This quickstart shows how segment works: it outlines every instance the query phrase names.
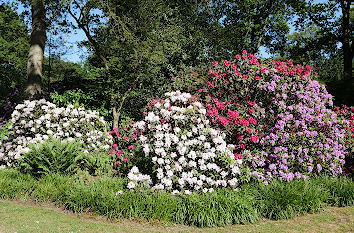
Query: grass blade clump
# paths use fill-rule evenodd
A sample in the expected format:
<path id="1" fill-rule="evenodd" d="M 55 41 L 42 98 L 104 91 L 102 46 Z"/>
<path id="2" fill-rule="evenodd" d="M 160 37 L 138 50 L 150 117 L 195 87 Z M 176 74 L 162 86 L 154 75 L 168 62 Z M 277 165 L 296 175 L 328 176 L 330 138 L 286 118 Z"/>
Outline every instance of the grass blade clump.
<path id="1" fill-rule="evenodd" d="M 350 206 L 354 205 L 354 185 L 353 178 L 349 176 L 338 176 L 336 177 L 319 177 L 318 179 L 314 179 L 314 182 L 318 183 L 324 186 L 325 189 L 329 192 L 329 196 L 326 201 L 326 203 L 333 206 L 337 206 L 341 207 L 346 206 Z"/>
<path id="2" fill-rule="evenodd" d="M 19 172 L 12 169 L 0 169 L 0 198 L 13 199 L 22 199 L 22 198 L 26 199 L 32 192 L 35 188 L 35 180 L 32 176 L 28 175 L 20 174 Z"/>
<path id="3" fill-rule="evenodd" d="M 280 219 L 287 219 L 295 217 L 297 215 L 308 213 L 312 213 L 322 208 L 329 195 L 328 191 L 323 187 L 310 180 L 293 180 L 292 182 L 278 181 L 273 182 L 267 186 L 260 186 L 258 195 L 261 200 L 260 208 L 265 218 L 277 220 Z"/>
<path id="4" fill-rule="evenodd" d="M 288 219 L 298 215 L 315 212 L 328 204 L 341 206 L 353 205 L 353 182 L 351 178 L 345 177 L 323 177 L 295 180 L 288 182 L 275 181 L 266 186 L 254 183 L 244 185 L 237 191 L 226 189 L 217 189 L 212 193 L 184 195 L 173 195 L 164 191 L 155 192 L 148 190 L 138 190 L 130 191 L 125 189 L 128 180 L 116 177 L 103 176 L 99 177 L 84 177 L 80 174 L 73 176 L 54 174 L 48 174 L 36 179 L 27 174 L 23 174 L 13 169 L 2 169 L 0 173 L 0 199 L 10 199 L 30 198 L 36 201 L 51 201 L 75 212 L 83 212 L 87 211 L 113 218 L 144 219 L 150 221 L 158 221 L 182 224 L 201 227 L 209 227 L 236 224 L 244 224 L 257 222 L 260 218 L 275 219 Z"/>

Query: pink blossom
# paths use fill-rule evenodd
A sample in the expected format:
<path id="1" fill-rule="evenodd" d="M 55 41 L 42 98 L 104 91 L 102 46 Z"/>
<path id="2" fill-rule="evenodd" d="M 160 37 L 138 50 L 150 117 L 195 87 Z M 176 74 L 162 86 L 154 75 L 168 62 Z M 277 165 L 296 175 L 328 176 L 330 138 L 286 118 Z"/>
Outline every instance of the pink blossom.
<path id="1" fill-rule="evenodd" d="M 249 122 L 247 120 L 241 118 L 240 117 L 239 122 L 241 125 L 249 126 Z"/>
<path id="2" fill-rule="evenodd" d="M 113 144 L 113 148 L 115 149 L 119 146 L 117 144 Z"/>
<path id="3" fill-rule="evenodd" d="M 226 60 L 224 60 L 224 65 L 226 66 L 230 66 L 231 64 L 232 63 Z"/>
<path id="4" fill-rule="evenodd" d="M 120 150 L 118 150 L 116 154 L 118 156 L 123 154 L 124 153 Z"/>
<path id="5" fill-rule="evenodd" d="M 235 111 L 228 110 L 228 119 L 230 120 L 234 120 L 238 118 L 239 117 L 239 113 Z"/>
<path id="6" fill-rule="evenodd" d="M 218 102 L 216 106 L 216 108 L 220 110 L 224 110 L 225 108 L 225 104 L 224 106 L 223 102 Z"/>
<path id="7" fill-rule="evenodd" d="M 260 138 L 256 135 L 254 135 L 250 137 L 250 140 L 253 142 L 257 142 L 259 139 Z"/>
<path id="8" fill-rule="evenodd" d="M 129 150 L 134 149 L 134 145 L 131 145 L 129 146 L 128 147 Z"/>
<path id="9" fill-rule="evenodd" d="M 111 154 L 115 153 L 115 150 L 113 149 L 108 153 Z"/>
<path id="10" fill-rule="evenodd" d="M 220 122 L 223 126 L 227 126 L 229 124 L 229 120 L 228 120 L 224 117 L 220 117 L 218 118 L 219 124 Z"/>
<path id="11" fill-rule="evenodd" d="M 214 84 L 209 81 L 207 83 L 210 88 L 213 88 L 214 86 Z"/>
<path id="12" fill-rule="evenodd" d="M 248 123 L 255 124 L 257 123 L 257 120 L 251 117 L 250 116 L 247 120 L 250 122 Z"/>
<path id="13" fill-rule="evenodd" d="M 248 105 L 252 106 L 256 104 L 256 103 L 252 101 L 248 101 Z"/>

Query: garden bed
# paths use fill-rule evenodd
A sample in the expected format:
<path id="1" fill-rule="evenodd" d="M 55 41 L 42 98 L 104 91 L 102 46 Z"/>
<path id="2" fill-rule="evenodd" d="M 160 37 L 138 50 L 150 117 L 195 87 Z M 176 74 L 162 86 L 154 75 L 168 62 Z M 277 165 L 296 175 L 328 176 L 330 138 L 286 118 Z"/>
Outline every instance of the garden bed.
<path id="1" fill-rule="evenodd" d="M 88 211 L 100 215 L 104 215 L 111 219 L 120 218 L 141 220 L 156 221 L 202 227 L 224 226 L 225 225 L 255 223 L 262 219 L 288 219 L 304 214 L 317 212 L 327 206 L 352 206 L 354 202 L 354 185 L 352 178 L 344 176 L 334 177 L 320 177 L 303 180 L 294 180 L 290 182 L 283 182 L 275 181 L 266 186 L 255 183 L 246 184 L 238 191 L 227 189 L 217 189 L 212 193 L 175 196 L 163 191 L 156 192 L 142 191 L 130 191 L 126 189 L 127 179 L 107 177 L 103 176 L 93 179 L 76 176 L 49 175 L 36 179 L 29 175 L 22 174 L 12 169 L 2 169 L 0 173 L 0 199 L 12 199 L 33 200 L 37 202 L 52 202 L 76 213 Z M 120 195 L 118 191 L 124 191 Z"/>

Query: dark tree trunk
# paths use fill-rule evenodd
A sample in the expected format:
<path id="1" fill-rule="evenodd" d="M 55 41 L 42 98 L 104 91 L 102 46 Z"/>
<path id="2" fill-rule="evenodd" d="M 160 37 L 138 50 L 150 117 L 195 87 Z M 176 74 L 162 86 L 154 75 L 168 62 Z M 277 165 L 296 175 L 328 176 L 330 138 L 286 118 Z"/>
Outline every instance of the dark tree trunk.
<path id="1" fill-rule="evenodd" d="M 344 62 L 344 79 L 349 80 L 353 79 L 352 78 L 352 57 L 353 57 L 350 44 L 351 35 L 350 24 L 350 6 L 351 0 L 345 0 L 341 2 L 342 13 L 343 17 L 342 26 L 342 38 Z"/>
<path id="2" fill-rule="evenodd" d="M 27 83 L 26 94 L 29 99 L 35 99 L 40 97 L 42 93 L 42 88 L 41 90 L 42 82 L 42 68 L 44 51 L 45 47 L 46 37 L 46 11 L 45 6 L 43 0 L 31 0 L 32 24 L 32 29 L 30 41 L 30 47 L 27 66 Z"/>
<path id="3" fill-rule="evenodd" d="M 341 2 L 342 16 L 342 35 L 341 37 L 343 56 L 344 71 L 343 76 L 344 78 L 343 83 L 344 101 L 345 103 L 350 105 L 354 104 L 354 88 L 353 84 L 354 84 L 352 77 L 352 61 L 353 55 L 350 43 L 351 43 L 350 17 L 350 6 L 351 0 L 342 0 Z"/>

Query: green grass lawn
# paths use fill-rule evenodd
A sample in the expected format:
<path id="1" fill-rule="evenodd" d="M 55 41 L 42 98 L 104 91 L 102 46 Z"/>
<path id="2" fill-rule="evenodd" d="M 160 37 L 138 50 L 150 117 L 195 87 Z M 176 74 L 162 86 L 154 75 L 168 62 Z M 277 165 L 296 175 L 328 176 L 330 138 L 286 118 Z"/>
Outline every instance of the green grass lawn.
<path id="1" fill-rule="evenodd" d="M 74 214 L 61 208 L 56 207 L 52 205 L 46 205 L 42 204 L 39 206 L 29 202 L 0 200 L 0 232 L 92 232 L 354 232 L 354 207 L 327 207 L 324 211 L 314 214 L 297 217 L 291 220 L 269 221 L 270 220 L 262 221 L 256 224 L 240 225 L 236 225 L 224 227 L 204 228 L 189 227 L 182 225 L 167 225 L 157 222 L 139 222 L 131 220 L 122 220 L 108 221 L 105 217 L 95 216 L 91 214 Z"/>

